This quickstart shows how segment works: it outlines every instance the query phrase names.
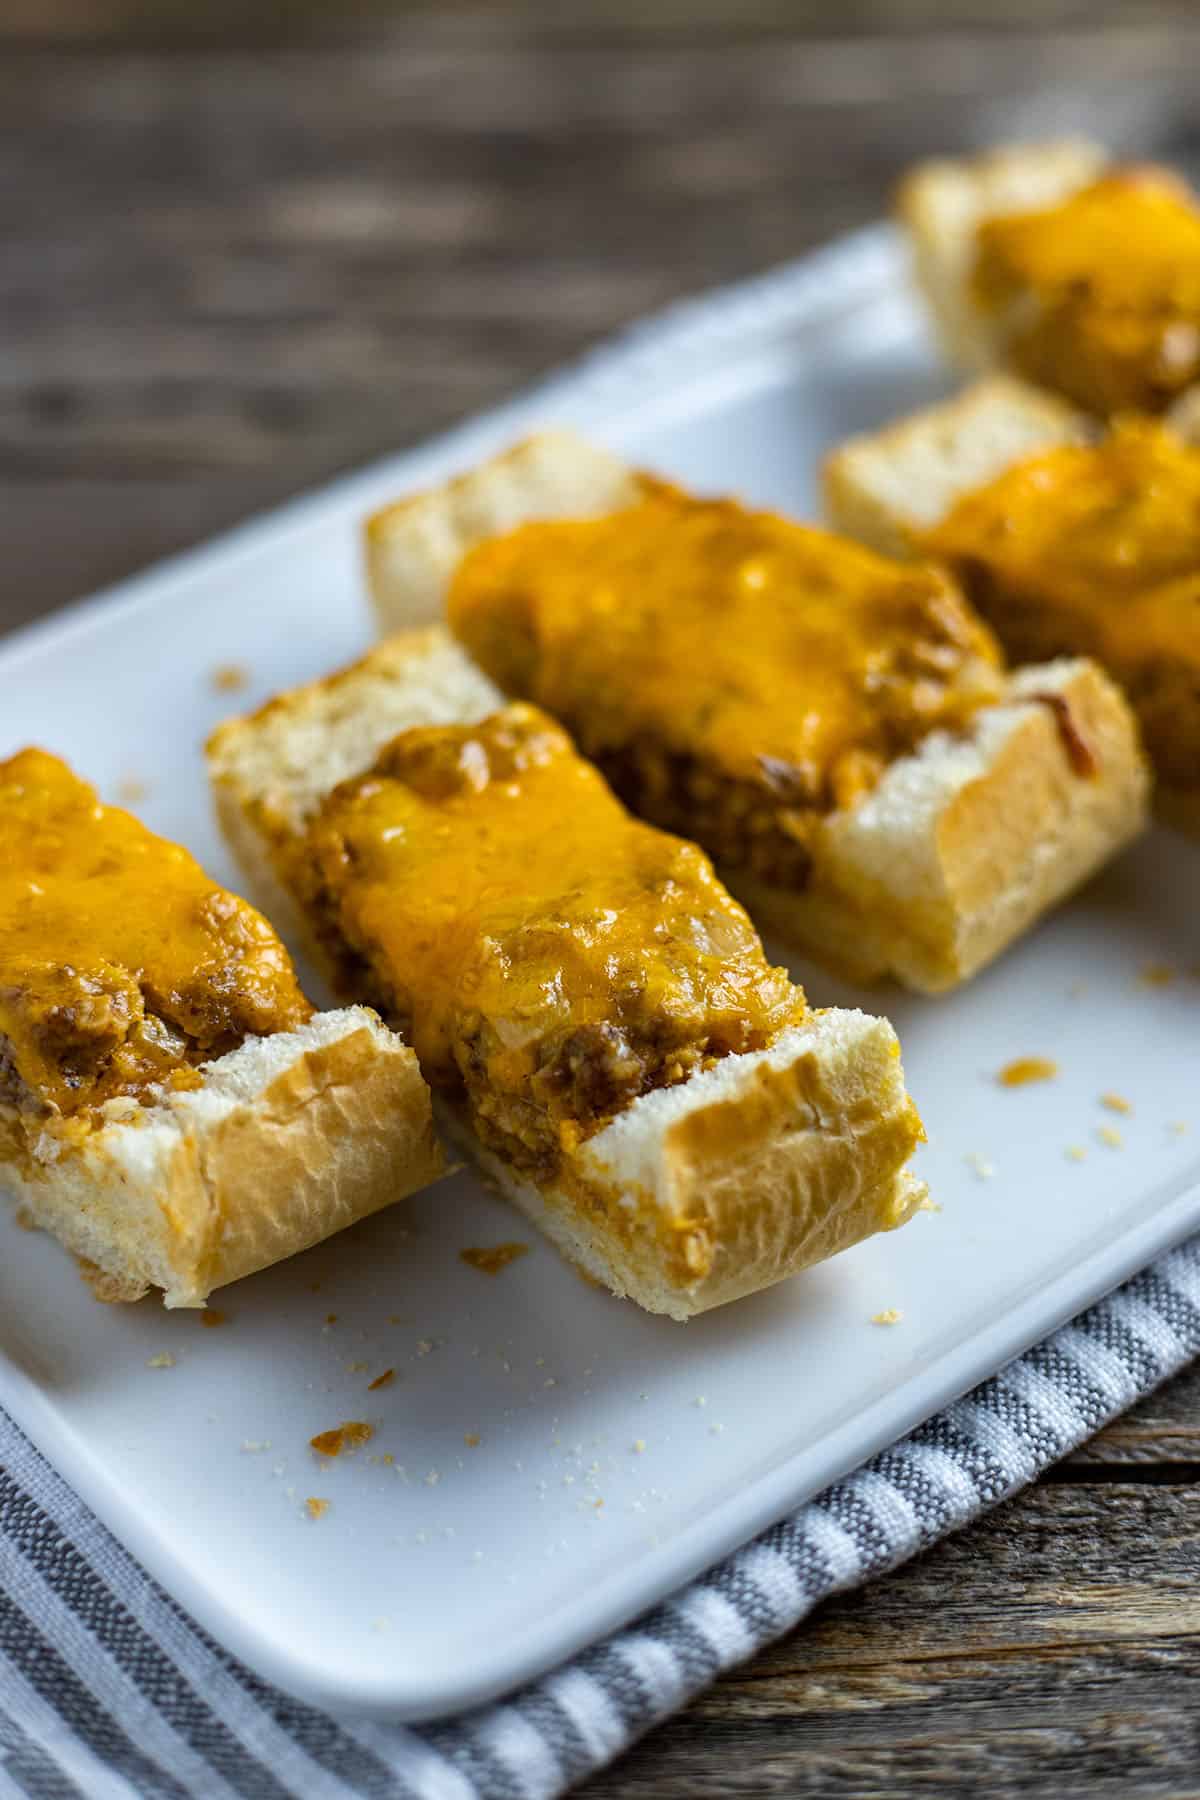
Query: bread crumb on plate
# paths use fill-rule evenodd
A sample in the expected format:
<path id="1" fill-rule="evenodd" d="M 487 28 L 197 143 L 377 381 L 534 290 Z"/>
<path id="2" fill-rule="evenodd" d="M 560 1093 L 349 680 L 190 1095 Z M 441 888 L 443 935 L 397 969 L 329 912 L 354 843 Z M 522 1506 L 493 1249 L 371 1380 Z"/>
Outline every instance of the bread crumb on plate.
<path id="1" fill-rule="evenodd" d="M 511 1263 L 526 1254 L 529 1248 L 527 1243 L 513 1241 L 485 1247 L 470 1247 L 460 1250 L 459 1255 L 463 1262 L 485 1274 L 495 1276 Z"/>
<path id="2" fill-rule="evenodd" d="M 388 1368 L 368 1384 L 368 1391 L 375 1391 L 391 1385 L 395 1379 L 395 1372 L 394 1368 Z"/>
<path id="3" fill-rule="evenodd" d="M 999 1084 L 1006 1087 L 1014 1087 L 1055 1079 L 1059 1072 L 1057 1063 L 1050 1059 L 1038 1056 L 1027 1056 L 1013 1060 L 998 1071 L 996 1079 Z"/>
<path id="4" fill-rule="evenodd" d="M 1109 1126 L 1103 1126 L 1097 1129 L 1096 1135 L 1099 1141 L 1108 1147 L 1114 1149 L 1123 1148 L 1123 1140 L 1120 1133 L 1116 1128 Z"/>
<path id="5" fill-rule="evenodd" d="M 872 1316 L 870 1323 L 880 1326 L 892 1326 L 902 1321 L 903 1315 L 901 1310 L 893 1307 L 884 1310 Z"/>
<path id="6" fill-rule="evenodd" d="M 373 1438 L 374 1428 L 364 1421 L 346 1421 L 338 1426 L 317 1434 L 310 1439 L 311 1448 L 320 1455 L 331 1458 L 338 1456 L 345 1450 L 355 1450 Z"/>
<path id="7" fill-rule="evenodd" d="M 313 1497 L 308 1497 L 305 1502 L 305 1508 L 310 1519 L 316 1520 L 322 1518 L 328 1511 L 331 1503 L 327 1498 Z"/>
<path id="8" fill-rule="evenodd" d="M 236 662 L 220 663 L 213 667 L 210 673 L 210 682 L 214 691 L 220 693 L 236 693 L 245 689 L 249 681 L 249 671 L 245 665 Z"/>
<path id="9" fill-rule="evenodd" d="M 1131 1102 L 1121 1095 L 1114 1092 L 1105 1092 L 1100 1097 L 1100 1104 L 1110 1111 L 1124 1115 L 1132 1114 L 1133 1108 Z"/>
<path id="10" fill-rule="evenodd" d="M 146 1367 L 155 1369 L 175 1367 L 176 1357 L 169 1351 L 163 1351 L 148 1359 Z"/>

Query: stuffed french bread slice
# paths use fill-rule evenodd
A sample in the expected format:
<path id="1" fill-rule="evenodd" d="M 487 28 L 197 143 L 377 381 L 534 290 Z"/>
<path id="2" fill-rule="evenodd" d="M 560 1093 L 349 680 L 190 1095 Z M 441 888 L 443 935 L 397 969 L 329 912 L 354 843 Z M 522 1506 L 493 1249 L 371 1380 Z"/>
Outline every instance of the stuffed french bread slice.
<path id="1" fill-rule="evenodd" d="M 1136 715 L 1156 777 L 1155 806 L 1161 818 L 1200 835 L 1200 451 L 1194 441 L 1200 419 L 1193 401 L 1179 402 L 1164 419 L 1127 415 L 1103 426 L 1056 397 L 1009 376 L 991 376 L 939 404 L 846 442 L 825 463 L 827 514 L 838 529 L 894 555 L 935 559 L 956 578 L 1012 657 L 1022 661 L 1067 655 L 1092 657 L 1119 683 Z"/>
<path id="2" fill-rule="evenodd" d="M 698 848 L 634 820 L 554 721 L 530 705 L 510 704 L 442 629 L 397 635 L 340 675 L 290 692 L 214 733 L 208 753 L 219 818 L 256 891 L 281 919 L 290 916 L 341 991 L 372 1004 L 414 1044 L 446 1127 L 484 1172 L 589 1276 L 652 1311 L 683 1319 L 776 1282 L 910 1216 L 924 1192 L 907 1167 L 921 1134 L 890 1025 L 855 1011 L 813 1011 L 783 970 L 771 966 L 751 925 Z"/>
<path id="3" fill-rule="evenodd" d="M 107 1300 L 135 1300 L 158 1288 L 168 1306 L 200 1306 L 212 1290 L 303 1249 L 437 1178 L 445 1166 L 432 1127 L 430 1096 L 412 1051 L 363 1006 L 317 1013 L 301 992 L 289 955 L 265 917 L 209 879 L 185 849 L 156 836 L 125 811 L 101 804 L 93 788 L 54 755 L 30 748 L 0 763 L 0 1183 L 22 1203 L 27 1221 L 49 1230 L 81 1260 L 96 1293 Z"/>
<path id="4" fill-rule="evenodd" d="M 996 640 L 945 572 L 873 553 L 846 539 L 727 501 L 702 500 L 626 467 L 606 452 L 561 431 L 534 438 L 438 490 L 401 501 L 367 523 L 367 566 L 379 622 L 389 630 L 446 612 L 452 632 L 506 694 L 533 701 L 560 718 L 634 811 L 701 843 L 762 926 L 856 980 L 892 975 L 919 991 L 941 991 L 971 976 L 1130 839 L 1144 824 L 1146 775 L 1127 703 L 1095 665 L 1074 659 L 1010 671 Z"/>
<path id="5" fill-rule="evenodd" d="M 1128 410 L 1157 414 L 1169 409 L 1200 376 L 1200 199 L 1172 169 L 1146 164 L 1121 164 L 1097 143 L 1074 139 L 1048 143 L 1001 146 L 974 155 L 928 161 L 911 170 L 900 188 L 897 211 L 912 246 L 915 272 L 949 359 L 968 371 L 1006 370 L 1057 393 L 1091 415 L 1110 417 Z"/>

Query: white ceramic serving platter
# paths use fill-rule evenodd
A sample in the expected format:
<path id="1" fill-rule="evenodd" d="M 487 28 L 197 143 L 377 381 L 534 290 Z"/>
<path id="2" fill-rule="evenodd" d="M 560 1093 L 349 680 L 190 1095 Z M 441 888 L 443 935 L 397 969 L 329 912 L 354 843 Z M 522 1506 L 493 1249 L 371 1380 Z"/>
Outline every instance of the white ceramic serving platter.
<path id="1" fill-rule="evenodd" d="M 961 994 L 935 1001 L 849 990 L 800 967 L 812 998 L 885 1009 L 900 1029 L 909 1079 L 931 1133 L 920 1163 L 940 1209 L 768 1293 L 681 1327 L 591 1290 L 541 1243 L 494 1279 L 463 1264 L 460 1249 L 531 1237 L 526 1225 L 465 1174 L 220 1297 L 228 1322 L 212 1331 L 191 1313 L 97 1306 L 55 1244 L 0 1221 L 0 1399 L 84 1498 L 196 1618 L 247 1662 L 296 1694 L 337 1709 L 410 1719 L 441 1715 L 510 1688 L 628 1619 L 992 1370 L 1200 1223 L 1200 848 L 1156 834 Z M 65 754 L 112 799 L 145 785 L 136 805 L 152 826 L 187 843 L 220 878 L 237 879 L 209 815 L 199 746 L 223 713 L 344 662 L 371 640 L 358 560 L 358 523 L 368 507 L 469 464 L 537 423 L 566 419 L 683 482 L 811 516 L 818 455 L 843 435 L 935 395 L 942 387 L 892 236 L 880 228 L 748 285 L 677 310 L 497 413 L 177 560 L 0 646 L 0 753 L 34 739 Z M 350 1418 L 372 1423 L 374 1441 L 355 1455 L 322 1465 L 307 1447 L 312 1434 Z M 993 1077 L 1013 1057 L 1034 1054 L 1058 1061 L 1057 1081 L 1005 1090 Z M 249 672 L 237 701 L 215 690 L 213 669 L 234 661 Z M 1100 1106 L 1107 1091 L 1131 1103 L 1124 1117 Z M 306 1515 L 308 1496 L 331 1502 L 318 1521 Z M 892 1307 L 904 1316 L 890 1328 L 870 1321 Z"/>

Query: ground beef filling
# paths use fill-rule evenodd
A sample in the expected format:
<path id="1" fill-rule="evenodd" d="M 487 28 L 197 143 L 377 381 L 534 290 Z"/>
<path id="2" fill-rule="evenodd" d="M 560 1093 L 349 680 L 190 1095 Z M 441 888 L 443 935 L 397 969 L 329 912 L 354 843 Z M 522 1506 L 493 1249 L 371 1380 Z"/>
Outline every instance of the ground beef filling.
<path id="1" fill-rule="evenodd" d="M 659 1087 L 675 1085 L 716 1060 L 721 1048 L 704 1041 L 680 1042 L 678 1033 L 667 1028 L 629 1028 L 595 1022 L 548 1036 L 531 1046 L 533 1070 L 513 1084 L 498 1085 L 491 1073 L 501 1041 L 495 1022 L 473 1013 L 461 1021 L 456 1059 L 477 1131 L 483 1142 L 516 1168 L 540 1181 L 552 1177 L 564 1151 L 569 1152 L 638 1097 Z"/>
<path id="2" fill-rule="evenodd" d="M 1164 785 L 1187 792 L 1200 792 L 1200 657 L 1191 666 L 1165 657 L 1150 655 L 1130 665 L 1124 675 L 1127 695 L 1140 723 L 1145 744 Z M 1196 600 L 1198 620 L 1200 620 L 1200 595 Z"/>
<path id="3" fill-rule="evenodd" d="M 96 1114 L 108 1101 L 119 1097 L 144 1098 L 200 1086 L 199 1066 L 237 1047 L 248 1033 L 231 1027 L 197 1036 L 150 1009 L 138 983 L 125 971 L 103 969 L 85 973 L 68 966 L 24 964 L 17 970 L 10 961 L 5 972 L 18 978 L 0 990 L 0 1007 L 21 1036 L 23 1068 L 36 1078 L 36 1086 L 23 1079 L 12 1042 L 0 1064 L 0 1098 L 5 1094 L 5 1061 L 9 1091 L 22 1093 L 22 1111 L 44 1115 Z"/>
<path id="4" fill-rule="evenodd" d="M 373 770 L 330 795 L 296 859 L 293 874 L 350 990 L 366 996 L 415 1044 L 428 1080 L 466 1105 L 481 1140 L 521 1172 L 545 1181 L 580 1143 L 642 1094 L 686 1080 L 724 1055 L 764 1047 L 807 1010 L 800 990 L 767 962 L 752 926 L 698 848 L 631 820 L 594 769 L 575 754 L 567 736 L 535 709 L 517 704 L 474 727 L 431 728 L 404 733 L 385 749 Z"/>
<path id="5" fill-rule="evenodd" d="M 23 1114 L 38 1114 L 44 1110 L 43 1104 L 18 1074 L 13 1058 L 11 1045 L 6 1038 L 0 1038 L 0 1109 L 14 1110 Z"/>
<path id="6" fill-rule="evenodd" d="M 1092 656 L 1115 675 L 1136 715 L 1144 744 L 1160 781 L 1173 789 L 1200 790 L 1200 577 L 1191 596 L 1177 595 L 1180 625 L 1188 631 L 1187 611 L 1194 611 L 1196 623 L 1190 626 L 1190 644 L 1180 635 L 1178 650 L 1159 649 L 1150 625 L 1139 643 L 1135 611 L 1144 609 L 1118 598 L 1112 604 L 1126 613 L 1115 631 L 1097 611 L 1058 607 L 1048 592 L 1025 592 L 979 559 L 961 558 L 959 572 L 966 591 L 1003 640 L 1015 664 L 1044 663 L 1060 657 Z M 1146 595 L 1148 612 L 1164 595 Z"/>
<path id="7" fill-rule="evenodd" d="M 812 860 L 808 844 L 822 814 L 802 772 L 768 758 L 759 780 L 739 779 L 715 771 L 696 756 L 671 750 L 650 740 L 616 749 L 596 749 L 594 759 L 617 793 L 633 812 L 666 830 L 693 835 L 721 867 L 745 869 L 763 881 L 801 891 L 808 883 Z"/>

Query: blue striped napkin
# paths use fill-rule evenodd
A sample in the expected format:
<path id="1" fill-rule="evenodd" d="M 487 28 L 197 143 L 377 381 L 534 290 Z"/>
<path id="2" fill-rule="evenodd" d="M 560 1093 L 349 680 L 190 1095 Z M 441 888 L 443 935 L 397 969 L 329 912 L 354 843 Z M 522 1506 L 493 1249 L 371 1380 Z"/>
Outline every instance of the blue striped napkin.
<path id="1" fill-rule="evenodd" d="M 334 1719 L 271 1688 L 219 1649 L 149 1578 L 0 1413 L 0 1798 L 24 1794 L 40 1800 L 235 1800 L 350 1800 L 367 1795 L 385 1800 L 546 1800 L 595 1771 L 726 1670 L 788 1631 L 825 1598 L 892 1568 L 1008 1496 L 1200 1352 L 1200 1237 L 1178 1249 L 630 1627 L 512 1697 L 455 1721 L 422 1729 Z"/>

